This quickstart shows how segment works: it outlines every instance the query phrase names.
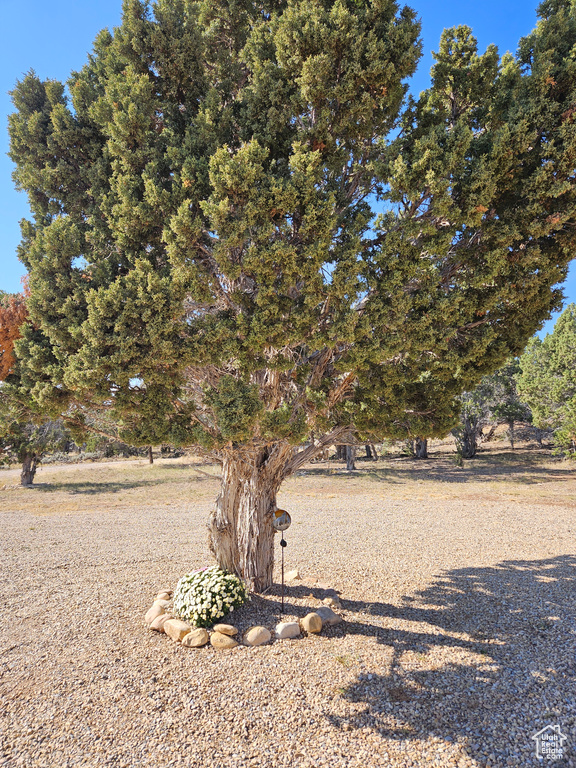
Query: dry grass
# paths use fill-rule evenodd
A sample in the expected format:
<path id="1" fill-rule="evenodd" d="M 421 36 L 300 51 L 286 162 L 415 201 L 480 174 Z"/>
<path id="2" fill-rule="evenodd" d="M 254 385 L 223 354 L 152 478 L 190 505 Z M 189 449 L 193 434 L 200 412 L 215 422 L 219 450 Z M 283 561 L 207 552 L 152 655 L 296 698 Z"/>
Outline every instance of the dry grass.
<path id="1" fill-rule="evenodd" d="M 103 512 L 134 508 L 152 504 L 184 504 L 215 497 L 219 486 L 219 468 L 192 458 L 171 460 L 160 460 L 151 465 L 142 459 L 97 463 L 87 463 L 39 466 L 34 486 L 25 488 L 18 486 L 18 470 L 6 470 L 0 473 L 0 487 L 6 483 L 7 488 L 3 493 L 9 495 L 9 505 L 22 510 L 44 514 L 91 511 L 96 507 Z"/>
<path id="2" fill-rule="evenodd" d="M 451 454 L 441 451 L 422 461 L 401 457 L 381 459 L 377 462 L 359 459 L 356 472 L 346 472 L 340 462 L 330 461 L 315 462 L 285 481 L 281 491 L 281 498 L 287 498 L 293 493 L 318 500 L 363 495 L 374 498 L 422 501 L 426 499 L 534 503 L 576 507 L 576 468 L 574 464 L 551 457 L 549 451 L 523 449 L 512 451 L 507 448 L 498 447 L 480 453 L 474 460 L 465 461 L 462 468 L 456 465 Z M 18 487 L 18 470 L 0 470 L 0 488 L 5 484 L 10 506 L 43 514 L 93 510 L 96 504 L 101 511 L 139 507 L 143 504 L 184 504 L 216 497 L 219 487 L 219 468 L 194 457 L 185 457 L 178 459 L 156 460 L 153 466 L 143 459 L 40 467 L 33 488 Z"/>

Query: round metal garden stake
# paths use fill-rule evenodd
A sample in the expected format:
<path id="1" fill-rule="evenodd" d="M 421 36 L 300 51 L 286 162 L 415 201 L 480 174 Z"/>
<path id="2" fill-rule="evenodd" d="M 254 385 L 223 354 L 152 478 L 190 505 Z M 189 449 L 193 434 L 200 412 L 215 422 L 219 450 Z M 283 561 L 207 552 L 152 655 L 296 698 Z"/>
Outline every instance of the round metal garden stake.
<path id="1" fill-rule="evenodd" d="M 284 510 L 278 509 L 273 514 L 273 526 L 276 530 L 281 532 L 281 538 L 280 542 L 281 550 L 281 611 L 284 612 L 284 550 L 287 545 L 283 532 L 288 529 L 291 523 L 291 519 L 289 513 Z"/>

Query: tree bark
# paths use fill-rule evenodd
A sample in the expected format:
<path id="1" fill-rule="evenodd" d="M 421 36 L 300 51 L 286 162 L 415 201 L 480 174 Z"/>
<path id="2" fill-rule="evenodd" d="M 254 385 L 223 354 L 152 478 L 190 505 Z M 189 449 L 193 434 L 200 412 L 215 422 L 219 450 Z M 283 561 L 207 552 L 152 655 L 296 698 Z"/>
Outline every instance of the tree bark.
<path id="1" fill-rule="evenodd" d="M 486 436 L 481 435 L 482 439 L 482 442 L 489 442 L 492 438 L 496 430 L 496 425 L 492 425 Z"/>
<path id="2" fill-rule="evenodd" d="M 428 448 L 427 439 L 418 437 L 414 441 L 414 446 L 413 448 L 415 457 L 418 459 L 428 459 Z"/>
<path id="3" fill-rule="evenodd" d="M 347 445 L 346 448 L 346 469 L 351 471 L 356 469 L 355 462 L 355 457 L 356 451 L 355 446 Z"/>
<path id="4" fill-rule="evenodd" d="M 272 585 L 274 558 L 274 529 L 272 525 L 272 513 L 277 510 L 276 495 L 283 480 L 317 455 L 329 445 L 338 444 L 349 431 L 349 427 L 339 427 L 300 451 L 288 443 L 281 442 L 261 448 L 228 449 L 213 456 L 222 464 L 221 490 L 209 522 L 209 545 L 220 567 L 241 577 L 252 591 L 261 592 Z"/>
<path id="5" fill-rule="evenodd" d="M 467 431 L 465 430 L 460 440 L 460 446 L 462 457 L 466 459 L 473 458 L 477 452 L 477 442 L 476 433 L 472 431 Z"/>
<path id="6" fill-rule="evenodd" d="M 153 464 L 154 462 L 153 455 L 152 446 L 148 446 L 148 454 L 149 464 Z"/>
<path id="7" fill-rule="evenodd" d="M 22 464 L 21 479 L 21 486 L 28 486 L 33 484 L 38 462 L 38 458 L 37 455 L 24 457 Z"/>
<path id="8" fill-rule="evenodd" d="M 366 444 L 365 445 L 366 458 L 372 460 L 377 461 L 378 457 L 376 449 L 374 445 L 370 443 Z"/>
<path id="9" fill-rule="evenodd" d="M 282 482 L 288 473 L 287 466 L 293 454 L 292 446 L 281 444 L 252 452 L 229 451 L 222 460 L 221 490 L 209 523 L 209 544 L 220 568 L 236 574 L 242 578 L 252 591 L 261 592 L 272 585 L 274 558 L 274 529 L 272 525 L 272 514 L 277 509 L 276 494 Z"/>
<path id="10" fill-rule="evenodd" d="M 463 417 L 461 425 L 453 430 L 452 433 L 456 440 L 457 451 L 463 459 L 468 459 L 472 458 L 476 455 L 481 434 L 481 426 L 478 420 L 467 417 Z"/>

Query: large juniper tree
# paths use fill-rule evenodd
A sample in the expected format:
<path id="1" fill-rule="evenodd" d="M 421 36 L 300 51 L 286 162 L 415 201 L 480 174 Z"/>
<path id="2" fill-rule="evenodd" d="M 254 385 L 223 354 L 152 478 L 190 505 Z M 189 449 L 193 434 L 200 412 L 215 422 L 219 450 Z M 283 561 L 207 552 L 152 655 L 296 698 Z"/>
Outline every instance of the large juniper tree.
<path id="1" fill-rule="evenodd" d="M 353 426 L 361 433 L 393 431 L 422 420 L 446 432 L 454 397 L 518 352 L 561 298 L 558 289 L 574 247 L 575 12 L 570 0 L 551 0 L 542 5 L 540 26 L 521 44 L 518 58 L 499 58 L 495 47 L 480 56 L 469 28 L 461 27 L 444 33 L 428 90 L 400 116 L 408 78 L 419 57 L 419 26 L 412 11 L 390 0 L 156 1 L 125 0 L 122 26 L 100 34 L 87 64 L 64 85 L 28 74 L 16 87 L 10 127 L 16 184 L 28 192 L 34 220 L 24 223 L 20 257 L 30 272 L 30 325 L 18 346 L 22 384 L 44 409 L 56 414 L 100 403 L 115 413 L 129 442 L 198 445 L 222 464 L 222 489 L 209 525 L 212 545 L 220 565 L 241 574 L 257 590 L 271 583 L 273 556 L 271 516 L 280 482 L 328 443 L 343 441 Z M 375 222 L 375 205 L 386 212 Z"/>

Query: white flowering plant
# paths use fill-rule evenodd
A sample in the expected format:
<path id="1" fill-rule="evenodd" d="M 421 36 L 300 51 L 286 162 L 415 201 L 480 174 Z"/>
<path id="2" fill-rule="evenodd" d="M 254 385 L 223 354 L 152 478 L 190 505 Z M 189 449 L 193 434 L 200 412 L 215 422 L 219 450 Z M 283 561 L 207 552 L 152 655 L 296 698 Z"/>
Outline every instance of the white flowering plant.
<path id="1" fill-rule="evenodd" d="M 177 616 L 197 627 L 209 627 L 232 611 L 246 602 L 249 598 L 248 591 L 245 584 L 240 578 L 215 566 L 202 568 L 187 574 L 180 579 L 176 587 L 173 598 L 173 610 Z"/>

